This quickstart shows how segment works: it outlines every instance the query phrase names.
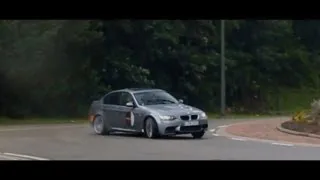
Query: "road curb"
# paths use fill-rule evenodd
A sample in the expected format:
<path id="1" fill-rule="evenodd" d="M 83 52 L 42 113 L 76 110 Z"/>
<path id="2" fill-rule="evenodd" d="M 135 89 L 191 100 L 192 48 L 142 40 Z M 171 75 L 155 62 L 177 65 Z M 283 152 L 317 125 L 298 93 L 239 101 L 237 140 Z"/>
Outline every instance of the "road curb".
<path id="1" fill-rule="evenodd" d="M 231 124 L 226 126 L 220 127 L 217 128 L 216 133 L 220 136 L 225 137 L 231 139 L 239 139 L 251 141 L 256 142 L 266 143 L 270 144 L 277 143 L 288 144 L 292 144 L 292 142 L 285 141 L 273 140 L 265 139 L 250 137 L 241 136 L 235 135 L 226 131 L 227 128 L 233 125 L 234 124 Z M 298 143 L 297 144 L 304 146 L 310 144 Z M 320 145 L 319 146 L 320 148 Z"/>
<path id="2" fill-rule="evenodd" d="M 309 133 L 300 132 L 292 130 L 287 129 L 283 127 L 282 128 L 283 123 L 286 123 L 284 122 L 281 123 L 275 128 L 279 131 L 285 133 L 294 135 L 301 136 L 316 138 L 320 139 L 320 135 Z M 287 120 L 286 122 L 288 122 Z"/>
<path id="3" fill-rule="evenodd" d="M 319 148 L 320 146 L 320 144 L 315 144 L 305 143 L 295 142 L 280 140 L 275 140 L 250 137 L 240 136 L 230 133 L 225 130 L 232 125 L 241 124 L 243 123 L 233 123 L 235 124 L 230 124 L 222 126 L 218 126 L 215 130 L 215 133 L 217 136 L 224 137 L 231 139 L 239 139 L 251 141 L 255 142 L 259 142 L 269 144 L 274 144 L 281 145 L 279 144 L 294 146 L 312 147 L 316 147 Z"/>

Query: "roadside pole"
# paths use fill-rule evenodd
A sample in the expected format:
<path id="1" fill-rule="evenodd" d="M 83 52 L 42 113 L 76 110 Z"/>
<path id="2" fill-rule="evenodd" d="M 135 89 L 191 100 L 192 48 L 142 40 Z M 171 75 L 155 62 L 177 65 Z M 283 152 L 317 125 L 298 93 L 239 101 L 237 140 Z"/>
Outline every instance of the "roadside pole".
<path id="1" fill-rule="evenodd" d="M 225 86 L 226 82 L 225 77 L 225 20 L 221 20 L 221 117 L 224 117 L 225 115 L 226 97 L 225 99 L 226 94 L 226 90 Z"/>

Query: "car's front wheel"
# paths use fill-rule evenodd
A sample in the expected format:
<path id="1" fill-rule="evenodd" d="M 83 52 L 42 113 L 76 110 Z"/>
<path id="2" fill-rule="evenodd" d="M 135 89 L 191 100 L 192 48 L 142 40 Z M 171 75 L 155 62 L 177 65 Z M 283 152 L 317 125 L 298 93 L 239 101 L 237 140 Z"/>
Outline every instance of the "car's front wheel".
<path id="1" fill-rule="evenodd" d="M 150 118 L 146 119 L 146 121 L 144 127 L 144 131 L 147 138 L 149 138 L 153 139 L 159 137 L 158 127 L 154 119 L 153 118 Z"/>
<path id="2" fill-rule="evenodd" d="M 202 132 L 197 132 L 191 133 L 194 139 L 199 139 L 203 137 L 205 133 L 205 131 L 200 131 Z"/>
<path id="3" fill-rule="evenodd" d="M 96 134 L 100 135 L 104 135 L 108 134 L 108 129 L 106 127 L 102 116 L 96 116 L 94 119 L 93 124 L 93 128 Z"/>

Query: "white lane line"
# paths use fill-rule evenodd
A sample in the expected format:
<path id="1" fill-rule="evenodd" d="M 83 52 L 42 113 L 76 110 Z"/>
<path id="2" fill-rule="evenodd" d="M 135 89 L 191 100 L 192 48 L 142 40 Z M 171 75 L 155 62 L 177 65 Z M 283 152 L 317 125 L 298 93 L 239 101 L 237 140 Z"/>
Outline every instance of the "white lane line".
<path id="1" fill-rule="evenodd" d="M 215 131 L 215 129 L 211 129 L 208 131 L 213 132 Z"/>
<path id="2" fill-rule="evenodd" d="M 13 156 L 17 157 L 30 159 L 33 160 L 50 160 L 48 159 L 38 157 L 25 155 L 12 153 L 3 153 L 4 155 Z"/>
<path id="3" fill-rule="evenodd" d="M 246 141 L 246 139 L 238 138 L 230 138 L 233 140 L 242 141 Z"/>
<path id="4" fill-rule="evenodd" d="M 219 136 L 219 134 L 214 133 L 211 135 L 215 136 Z"/>
<path id="5" fill-rule="evenodd" d="M 0 155 L 0 157 L 8 160 L 20 160 L 20 159 L 12 157 L 11 157 Z"/>
<path id="6" fill-rule="evenodd" d="M 289 144 L 281 143 L 270 143 L 274 145 L 288 146 L 295 146 L 293 144 Z"/>
<path id="7" fill-rule="evenodd" d="M 226 126 L 228 125 L 224 125 L 220 126 L 217 127 L 221 128 L 228 127 Z"/>
<path id="8" fill-rule="evenodd" d="M 243 138 L 247 141 L 257 142 L 262 143 L 268 143 L 268 144 L 284 146 L 291 147 L 297 146 L 312 147 L 320 147 L 320 145 L 318 144 L 299 143 L 293 142 L 284 141 L 274 140 L 270 140 L 257 138 L 253 138 L 237 136 L 227 133 L 222 129 L 217 129 L 216 134 L 221 137 L 225 137 L 229 139 L 236 138 Z M 235 123 L 238 124 L 242 124 L 240 123 Z M 229 126 L 228 124 L 227 126 Z"/>
<path id="9" fill-rule="evenodd" d="M 0 129 L 0 132 L 13 131 L 23 131 L 36 130 L 40 129 L 38 130 L 45 129 L 54 129 L 69 128 L 81 127 L 83 126 L 73 125 L 68 125 L 66 126 L 60 126 L 44 127 L 34 127 L 18 128 L 2 129 Z"/>

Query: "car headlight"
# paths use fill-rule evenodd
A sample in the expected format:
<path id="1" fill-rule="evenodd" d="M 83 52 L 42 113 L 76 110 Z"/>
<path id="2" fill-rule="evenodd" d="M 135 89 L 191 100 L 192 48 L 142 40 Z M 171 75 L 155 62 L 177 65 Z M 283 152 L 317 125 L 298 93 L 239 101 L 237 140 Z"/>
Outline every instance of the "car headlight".
<path id="1" fill-rule="evenodd" d="M 200 114 L 200 118 L 203 119 L 207 119 L 207 117 L 206 112 L 205 114 L 204 112 Z"/>
<path id="2" fill-rule="evenodd" d="M 159 115 L 160 119 L 163 120 L 167 121 L 174 120 L 177 118 L 174 116 L 163 115 Z"/>

